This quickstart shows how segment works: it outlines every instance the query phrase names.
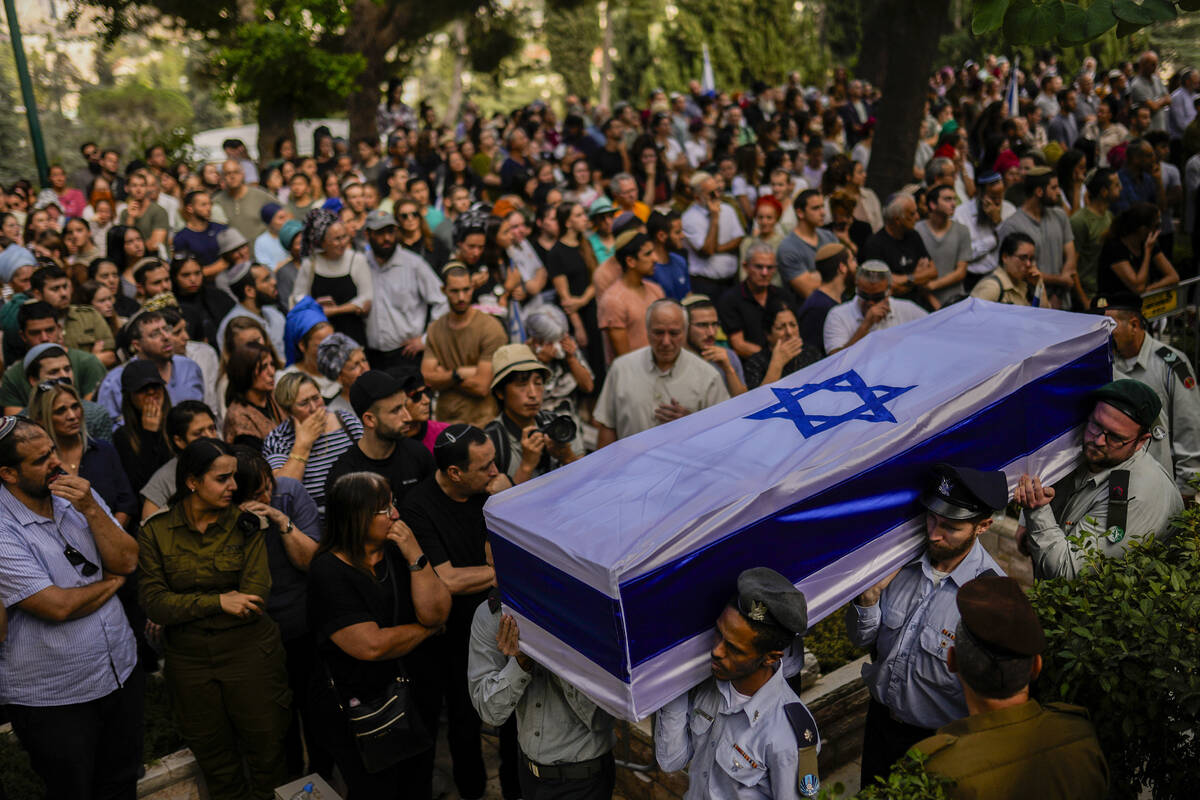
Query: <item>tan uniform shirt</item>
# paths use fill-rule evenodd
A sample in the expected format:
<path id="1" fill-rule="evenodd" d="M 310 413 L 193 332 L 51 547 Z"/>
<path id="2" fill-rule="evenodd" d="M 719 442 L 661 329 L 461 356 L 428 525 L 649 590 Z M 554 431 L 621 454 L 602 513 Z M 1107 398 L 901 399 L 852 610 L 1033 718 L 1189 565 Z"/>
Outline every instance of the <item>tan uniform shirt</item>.
<path id="1" fill-rule="evenodd" d="M 971 296 L 989 301 L 1028 307 L 1032 305 L 1029 298 L 1029 286 L 1023 281 L 1014 281 L 1002 266 L 997 268 L 978 282 L 971 292 Z"/>
<path id="2" fill-rule="evenodd" d="M 112 330 L 102 315 L 93 306 L 81 305 L 71 305 L 63 322 L 64 344 L 68 347 L 91 353 L 95 342 L 104 342 L 105 350 L 110 351 L 115 350 L 115 340 Z"/>
<path id="3" fill-rule="evenodd" d="M 504 326 L 490 315 L 477 310 L 464 328 L 454 331 L 449 326 L 449 313 L 435 320 L 428 329 L 426 347 L 446 370 L 477 365 L 484 360 L 490 361 L 495 350 L 507 343 L 508 339 Z M 436 420 L 446 422 L 466 422 L 481 428 L 498 415 L 498 403 L 490 393 L 485 397 L 474 397 L 454 387 L 438 391 L 435 413 Z"/>

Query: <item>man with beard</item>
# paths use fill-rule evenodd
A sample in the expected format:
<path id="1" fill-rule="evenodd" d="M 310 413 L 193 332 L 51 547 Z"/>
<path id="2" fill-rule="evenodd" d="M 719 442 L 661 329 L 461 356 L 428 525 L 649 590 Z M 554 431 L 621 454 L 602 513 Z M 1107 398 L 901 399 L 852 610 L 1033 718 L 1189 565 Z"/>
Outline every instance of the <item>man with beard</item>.
<path id="1" fill-rule="evenodd" d="M 806 599 L 784 575 L 761 566 L 742 572 L 737 578 L 737 591 L 716 621 L 717 641 L 710 654 L 712 677 L 664 706 L 657 714 L 654 751 L 661 770 L 671 772 L 689 765 L 689 786 L 683 800 L 773 797 L 777 798 L 816 797 L 819 790 L 817 759 L 820 743 L 815 721 L 785 680 L 781 665 L 784 653 L 807 629 Z"/>
<path id="2" fill-rule="evenodd" d="M 421 371 L 428 386 L 438 392 L 435 415 L 438 420 L 447 422 L 466 421 L 472 424 L 485 425 L 496 417 L 498 409 L 490 388 L 493 374 L 492 357 L 496 349 L 507 343 L 508 335 L 498 319 L 472 307 L 472 278 L 465 265 L 454 260 L 443 268 L 443 291 L 448 301 L 450 311 L 434 321 L 428 329 Z"/>
<path id="3" fill-rule="evenodd" d="M 205 190 L 192 190 L 184 196 L 183 207 L 186 227 L 174 234 L 173 249 L 176 253 L 183 251 L 191 253 L 203 269 L 206 276 L 214 276 L 221 269 L 212 266 L 220 259 L 220 250 L 217 237 L 227 226 L 211 221 L 213 204 L 210 195 Z"/>
<path id="4" fill-rule="evenodd" d="M 379 474 L 388 481 L 396 507 L 401 506 L 409 490 L 419 482 L 433 474 L 435 468 L 432 455 L 419 441 L 406 435 L 411 419 L 407 406 L 409 398 L 402 382 L 388 373 L 380 370 L 369 370 L 357 378 L 350 388 L 350 400 L 353 411 L 362 420 L 364 433 L 354 446 L 346 450 L 333 465 L 326 480 L 327 494 L 337 478 L 348 473 L 364 471 Z"/>
<path id="5" fill-rule="evenodd" d="M 731 398 L 747 391 L 744 381 L 744 373 L 741 360 L 734 350 L 717 344 L 716 339 L 720 326 L 718 314 L 715 304 L 706 295 L 690 294 L 683 299 L 682 304 L 688 313 L 689 323 L 686 348 L 712 365 L 721 374 Z"/>
<path id="6" fill-rule="evenodd" d="M 65 474 L 52 440 L 40 426 L 19 417 L 2 417 L 0 425 L 0 593 L 10 621 L 0 663 L 4 678 L 0 696 L 18 739 L 29 754 L 33 769 L 46 782 L 46 798 L 133 797 L 141 762 L 144 677 L 138 666 L 134 636 L 116 593 L 137 566 L 138 543 L 121 528 L 84 478 Z"/>
<path id="7" fill-rule="evenodd" d="M 275 278 L 270 268 L 263 265 L 246 261 L 232 266 L 227 273 L 230 283 L 230 290 L 238 302 L 219 323 L 216 338 L 219 346 L 224 348 L 224 330 L 231 320 L 237 317 L 249 317 L 259 322 L 266 331 L 277 353 L 285 352 L 284 345 L 285 316 L 276 306 L 280 299 Z"/>
<path id="8" fill-rule="evenodd" d="M 1032 556 L 1035 579 L 1042 580 L 1060 577 L 1074 578 L 1087 567 L 1082 550 L 1067 539 L 1081 537 L 1106 557 L 1119 558 L 1134 539 L 1152 534 L 1161 538 L 1172 532 L 1170 521 L 1183 509 L 1183 501 L 1174 481 L 1146 449 L 1162 405 L 1158 394 L 1146 384 L 1132 379 L 1117 379 L 1092 393 L 1095 405 L 1083 429 L 1081 461 L 1073 471 L 1053 487 L 1044 487 L 1036 476 L 1023 475 L 1014 492 L 1014 501 L 1025 510 L 1026 528 L 1019 536 L 1020 548 Z"/>
<path id="9" fill-rule="evenodd" d="M 1062 195 L 1057 176 L 1049 167 L 1035 167 L 1028 169 L 1023 184 L 1025 200 L 1013 215 L 1004 220 L 997 229 L 998 240 L 1002 242 L 1009 233 L 1016 232 L 1026 233 L 1034 242 L 1036 261 L 1053 307 L 1070 309 L 1070 293 L 1076 283 L 1077 259 L 1072 229 L 1068 217 L 1062 207 Z"/>
<path id="10" fill-rule="evenodd" d="M 991 526 L 993 513 L 1008 503 L 1007 481 L 1003 472 L 979 470 L 942 463 L 933 466 L 931 479 L 919 501 L 925 508 L 925 548 L 921 555 L 858 597 L 846 612 L 848 638 L 858 647 L 871 647 L 874 661 L 863 668 L 863 678 L 870 692 L 862 756 L 861 785 L 872 784 L 876 775 L 886 777 L 892 766 L 915 743 L 931 735 L 940 727 L 968 714 L 961 686 L 946 665 L 946 651 L 953 645 L 960 614 L 955 602 L 959 587 L 980 575 L 1004 573 L 976 539 Z"/>
<path id="11" fill-rule="evenodd" d="M 435 273 L 425 261 L 408 249 L 397 246 L 398 226 L 392 214 L 376 210 L 368 214 L 365 226 L 369 247 L 367 257 L 372 276 L 375 300 L 366 320 L 368 361 L 378 369 L 387 369 L 402 366 L 419 367 L 422 353 L 425 347 L 424 334 L 428 319 L 435 319 L 445 314 L 448 304 Z"/>

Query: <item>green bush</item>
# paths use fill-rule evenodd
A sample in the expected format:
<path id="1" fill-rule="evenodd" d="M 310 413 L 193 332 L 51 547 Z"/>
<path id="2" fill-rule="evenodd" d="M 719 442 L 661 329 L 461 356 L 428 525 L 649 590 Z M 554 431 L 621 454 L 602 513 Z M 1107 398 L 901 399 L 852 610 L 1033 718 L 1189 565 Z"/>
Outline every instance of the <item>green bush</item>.
<path id="1" fill-rule="evenodd" d="M 1176 534 L 1163 541 L 1135 542 L 1121 559 L 1106 559 L 1093 551 L 1085 553 L 1092 570 L 1073 581 L 1062 579 L 1040 582 L 1029 595 L 1047 634 L 1046 666 L 1034 689 L 1039 700 L 1069 702 L 1088 708 L 1110 768 L 1114 798 L 1136 797 L 1143 783 L 1150 786 L 1156 800 L 1195 798 L 1200 777 L 1200 616 L 1200 511 L 1193 505 L 1174 522 Z"/>
<path id="2" fill-rule="evenodd" d="M 146 763 L 150 763 L 182 748 L 185 744 L 175 722 L 165 681 L 160 675 L 152 675 L 147 678 L 144 715 L 144 758 Z M 10 798 L 41 798 L 45 792 L 43 781 L 33 771 L 27 754 L 14 735 L 0 735 L 0 780 Z"/>
<path id="3" fill-rule="evenodd" d="M 908 754 L 894 766 L 887 779 L 876 778 L 874 782 L 863 788 L 854 796 L 854 800 L 948 800 L 955 781 L 942 776 L 926 772 L 924 764 L 929 757 L 915 750 L 910 750 Z M 831 787 L 823 788 L 819 796 L 823 800 L 839 800 L 845 793 L 844 785 L 837 783 Z"/>
<path id="4" fill-rule="evenodd" d="M 853 645 L 848 638 L 845 629 L 845 606 L 816 624 L 806 633 L 804 641 L 805 647 L 817 657 L 821 673 L 826 674 L 864 655 L 866 651 Z"/>

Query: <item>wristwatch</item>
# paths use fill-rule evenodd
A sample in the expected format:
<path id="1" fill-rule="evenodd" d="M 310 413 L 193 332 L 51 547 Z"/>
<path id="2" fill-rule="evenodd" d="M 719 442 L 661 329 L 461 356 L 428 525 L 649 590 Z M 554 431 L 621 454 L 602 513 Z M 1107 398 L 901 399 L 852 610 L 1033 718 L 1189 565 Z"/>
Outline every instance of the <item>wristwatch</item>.
<path id="1" fill-rule="evenodd" d="M 428 559 L 427 555 L 423 554 L 416 561 L 408 566 L 409 570 L 414 573 L 422 571 L 428 563 Z"/>
<path id="2" fill-rule="evenodd" d="M 457 367 L 452 370 L 451 379 L 453 386 L 457 386 L 462 383 L 464 379 L 462 377 L 459 373 Z"/>
<path id="3" fill-rule="evenodd" d="M 291 533 L 294 529 L 294 525 L 293 521 L 289 518 L 287 527 L 281 532 L 284 535 Z"/>

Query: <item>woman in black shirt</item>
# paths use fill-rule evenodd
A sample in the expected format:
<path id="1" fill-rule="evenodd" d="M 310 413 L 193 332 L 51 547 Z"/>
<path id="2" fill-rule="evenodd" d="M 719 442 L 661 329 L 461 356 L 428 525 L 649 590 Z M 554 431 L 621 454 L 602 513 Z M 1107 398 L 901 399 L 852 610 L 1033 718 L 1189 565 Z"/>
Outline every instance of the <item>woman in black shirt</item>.
<path id="1" fill-rule="evenodd" d="M 570 320 L 576 341 L 585 349 L 588 362 L 596 376 L 597 387 L 602 384 L 606 365 L 597 315 L 596 290 L 592 280 L 592 274 L 597 266 L 595 255 L 586 236 L 589 223 L 587 212 L 580 203 L 563 203 L 558 206 L 557 220 L 560 233 L 559 240 L 547 255 L 546 266 L 558 299 L 558 303 Z"/>
<path id="2" fill-rule="evenodd" d="M 402 797 L 426 798 L 431 795 L 433 748 L 376 773 L 367 772 L 348 730 L 345 716 L 339 708 L 377 700 L 395 677 L 405 673 L 404 656 L 441 628 L 449 614 L 452 597 L 436 575 L 408 527 L 399 520 L 387 481 L 377 474 L 360 472 L 346 475 L 334 482 L 327 496 L 327 530 L 309 568 L 308 603 L 309 627 L 317 641 L 319 665 L 311 687 L 310 705 L 316 727 L 348 784 L 350 800 Z M 410 690 L 418 695 L 423 689 L 414 683 Z"/>
<path id="3" fill-rule="evenodd" d="M 814 347 L 807 345 L 801 340 L 795 313 L 789 305 L 777 304 L 767 309 L 764 318 L 764 327 L 767 332 L 767 347 L 745 359 L 743 365 L 746 387 L 752 389 L 767 383 L 772 383 L 818 360 L 820 354 Z"/>
<path id="4" fill-rule="evenodd" d="M 115 430 L 113 440 L 133 492 L 139 493 L 156 471 L 173 457 L 165 432 L 165 420 L 171 406 L 164 382 L 155 363 L 144 359 L 137 359 L 126 364 L 121 375 L 123 425 Z"/>
<path id="5" fill-rule="evenodd" d="M 1105 239 L 1098 261 L 1098 293 L 1132 292 L 1140 294 L 1179 283 L 1179 275 L 1158 246 L 1161 218 L 1158 207 L 1147 203 L 1140 203 L 1132 206 L 1116 217 Z"/>

